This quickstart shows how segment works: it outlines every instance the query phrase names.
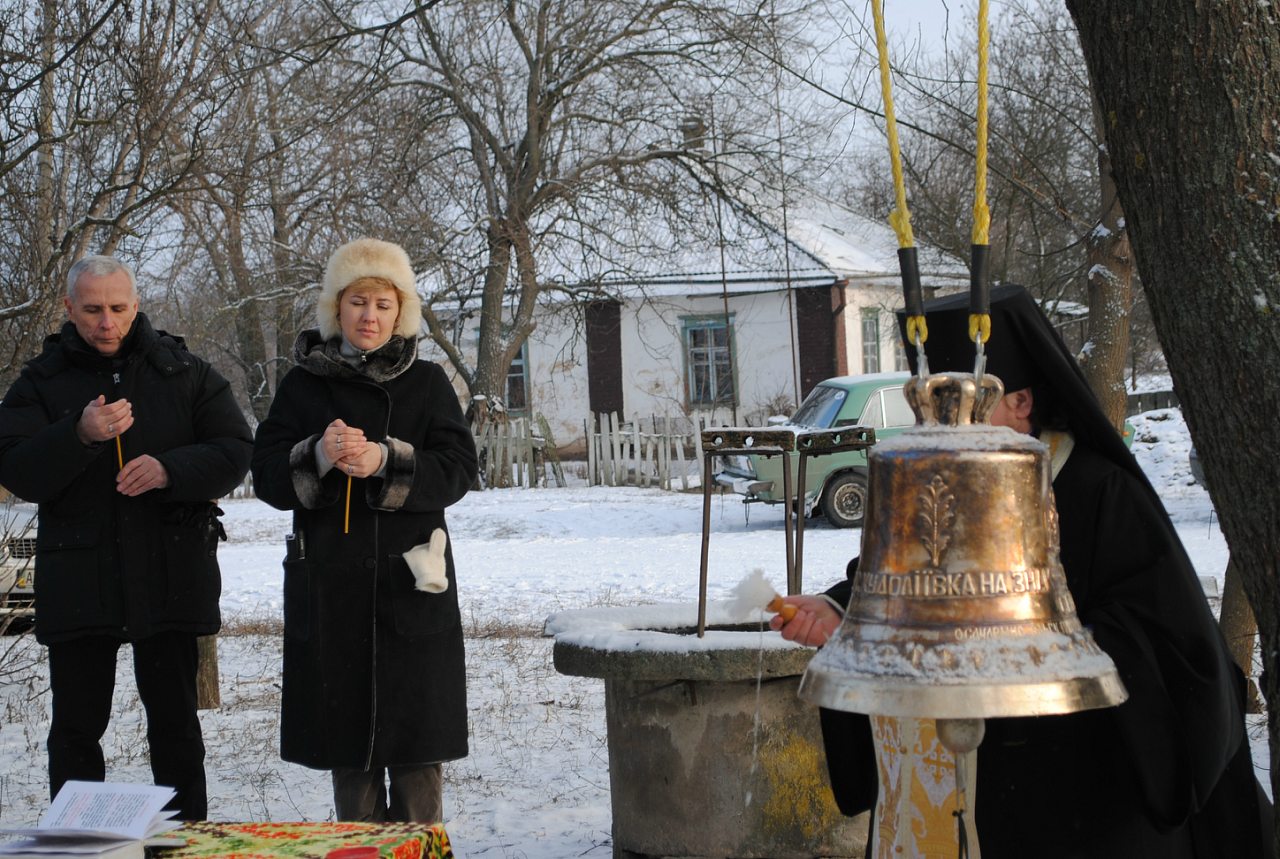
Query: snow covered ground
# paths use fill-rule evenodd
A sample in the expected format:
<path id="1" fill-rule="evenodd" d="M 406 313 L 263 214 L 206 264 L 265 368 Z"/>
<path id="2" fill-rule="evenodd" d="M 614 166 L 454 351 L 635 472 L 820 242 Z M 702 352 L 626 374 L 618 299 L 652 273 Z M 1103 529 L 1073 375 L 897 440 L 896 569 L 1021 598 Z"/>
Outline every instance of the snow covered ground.
<path id="1" fill-rule="evenodd" d="M 697 601 L 702 496 L 642 489 L 577 488 L 544 490 L 500 490 L 471 494 L 448 512 L 468 636 L 469 705 L 472 717 L 471 757 L 446 766 L 446 826 L 459 857 L 523 857 L 533 859 L 611 856 L 609 790 L 602 681 L 558 675 L 551 666 L 551 641 L 538 635 L 546 616 L 569 608 Z M 226 634 L 219 638 L 222 707 L 202 713 L 208 752 L 211 815 L 217 819 L 326 820 L 332 813 L 327 774 L 283 763 L 276 747 L 279 670 L 279 636 L 270 633 Z M 41 649 L 26 636 L 0 641 L 0 826 L 33 824 L 46 804 L 43 740 L 47 730 L 48 698 Z M 1135 417 L 1135 452 L 1159 490 L 1200 573 L 1221 581 L 1228 554 L 1207 495 L 1189 475 L 1187 431 L 1178 411 L 1169 409 Z M 290 517 L 254 500 L 224 501 L 230 542 L 221 547 L 224 617 L 235 628 L 252 630 L 255 621 L 278 622 L 281 603 L 280 561 Z M 748 520 L 735 496 L 713 500 L 709 596 L 724 599 L 749 571 L 761 566 L 779 589 L 785 581 L 781 511 L 752 506 Z M 113 722 L 105 742 L 111 779 L 148 781 L 145 735 L 126 653 L 123 649 Z M 805 530 L 805 588 L 822 589 L 842 576 L 845 562 L 858 551 L 859 532 L 832 529 L 819 518 Z M 1265 740 L 1255 719 L 1255 759 L 1266 766 Z"/>

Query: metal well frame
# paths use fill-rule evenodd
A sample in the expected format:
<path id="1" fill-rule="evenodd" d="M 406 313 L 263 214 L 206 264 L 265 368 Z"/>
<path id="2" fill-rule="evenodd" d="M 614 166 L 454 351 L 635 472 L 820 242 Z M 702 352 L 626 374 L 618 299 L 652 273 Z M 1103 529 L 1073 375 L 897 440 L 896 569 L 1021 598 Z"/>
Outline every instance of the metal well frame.
<path id="1" fill-rule="evenodd" d="M 754 454 L 767 457 L 783 456 L 784 531 L 786 548 L 785 563 L 788 595 L 800 594 L 802 586 L 804 517 L 803 502 L 806 485 L 806 470 L 808 458 L 869 448 L 876 443 L 874 428 L 859 426 L 849 426 L 830 429 L 800 429 L 760 427 L 723 427 L 702 430 L 703 471 L 702 476 L 703 506 L 697 635 L 704 637 L 706 620 L 713 459 L 717 456 Z M 791 453 L 798 454 L 795 492 L 792 491 Z M 800 500 L 800 511 L 794 511 L 792 502 Z"/>

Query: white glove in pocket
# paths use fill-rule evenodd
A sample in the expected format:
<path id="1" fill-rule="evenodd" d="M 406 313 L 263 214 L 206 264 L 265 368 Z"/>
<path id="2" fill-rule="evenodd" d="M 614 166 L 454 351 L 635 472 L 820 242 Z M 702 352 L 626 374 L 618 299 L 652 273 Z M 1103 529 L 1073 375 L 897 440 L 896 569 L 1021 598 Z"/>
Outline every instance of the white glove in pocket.
<path id="1" fill-rule="evenodd" d="M 447 536 L 443 529 L 437 528 L 432 533 L 429 541 L 414 547 L 402 556 L 415 577 L 415 586 L 418 590 L 436 594 L 446 591 L 448 587 L 445 552 Z"/>

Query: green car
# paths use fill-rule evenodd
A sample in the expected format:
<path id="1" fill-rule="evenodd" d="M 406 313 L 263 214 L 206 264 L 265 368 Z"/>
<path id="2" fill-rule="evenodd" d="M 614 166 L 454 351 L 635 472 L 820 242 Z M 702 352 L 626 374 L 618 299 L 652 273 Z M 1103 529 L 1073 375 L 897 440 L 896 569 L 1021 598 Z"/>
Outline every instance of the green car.
<path id="1" fill-rule="evenodd" d="M 901 389 L 911 374 L 900 372 L 837 377 L 826 380 L 816 385 L 797 410 L 781 427 L 829 429 L 845 426 L 859 426 L 873 428 L 877 440 L 888 438 L 915 425 L 915 417 Z M 819 507 L 831 525 L 843 528 L 861 526 L 867 501 L 867 450 L 854 450 L 809 458 L 806 466 L 805 513 Z M 743 496 L 744 503 L 782 504 L 783 457 L 748 454 L 720 457 L 722 467 L 714 476 L 715 482 Z M 1126 445 L 1132 445 L 1135 429 L 1126 420 L 1123 437 Z M 797 480 L 797 454 L 789 454 L 792 479 Z"/>
<path id="2" fill-rule="evenodd" d="M 794 414 L 781 426 L 826 429 L 848 426 L 870 427 L 878 440 L 893 436 L 915 425 L 915 418 L 901 390 L 911 374 L 900 372 L 838 377 L 825 380 L 814 387 Z M 844 528 L 861 526 L 867 501 L 867 458 L 865 449 L 809 457 L 806 467 L 805 512 L 819 506 L 831 525 Z M 782 504 L 783 456 L 751 454 L 721 457 L 722 468 L 714 477 L 716 483 L 743 495 L 745 503 Z M 798 455 L 789 454 L 793 481 L 797 474 Z"/>

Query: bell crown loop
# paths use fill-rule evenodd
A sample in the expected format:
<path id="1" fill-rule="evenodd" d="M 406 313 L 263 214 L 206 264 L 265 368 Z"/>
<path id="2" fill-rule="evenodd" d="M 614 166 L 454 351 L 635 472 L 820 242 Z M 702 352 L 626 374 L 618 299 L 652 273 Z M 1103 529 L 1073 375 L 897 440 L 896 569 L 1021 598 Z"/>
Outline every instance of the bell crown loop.
<path id="1" fill-rule="evenodd" d="M 1004 387 L 1000 379 L 990 373 L 978 378 L 971 374 L 955 373 L 944 373 L 930 376 L 914 376 L 904 384 L 904 394 L 915 415 L 918 426 L 955 426 L 988 424 L 992 413 L 1004 394 Z"/>

